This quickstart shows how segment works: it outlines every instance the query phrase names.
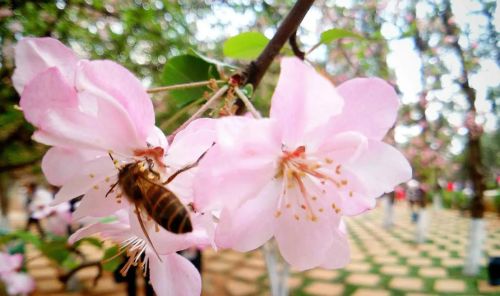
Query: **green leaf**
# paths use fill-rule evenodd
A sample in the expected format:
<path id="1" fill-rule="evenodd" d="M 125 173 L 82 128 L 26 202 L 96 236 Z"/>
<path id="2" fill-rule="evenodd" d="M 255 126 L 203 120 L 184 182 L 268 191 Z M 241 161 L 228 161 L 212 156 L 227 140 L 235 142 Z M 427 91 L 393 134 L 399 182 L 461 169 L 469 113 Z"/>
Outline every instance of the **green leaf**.
<path id="1" fill-rule="evenodd" d="M 72 256 L 68 256 L 61 264 L 61 266 L 67 270 L 70 270 L 76 268 L 79 264 L 77 260 Z"/>
<path id="2" fill-rule="evenodd" d="M 19 240 L 23 241 L 25 243 L 29 243 L 33 245 L 38 248 L 39 248 L 42 242 L 41 241 L 39 237 L 29 232 L 19 230 L 5 235 L 0 236 L 0 245 L 5 244 L 6 244 L 12 241 Z"/>
<path id="3" fill-rule="evenodd" d="M 254 59 L 261 53 L 270 40 L 261 33 L 257 32 L 246 32 L 232 37 L 226 40 L 223 45 L 223 52 L 225 56 L 237 59 L 241 59 L 248 60 Z"/>
<path id="4" fill-rule="evenodd" d="M 100 249 L 100 247 L 101 249 L 103 244 L 102 243 L 99 239 L 92 237 L 86 237 L 79 240 L 72 245 L 76 248 L 77 248 L 84 243 L 87 243 L 96 247 Z"/>
<path id="5" fill-rule="evenodd" d="M 343 29 L 331 29 L 321 33 L 320 38 L 320 42 L 324 44 L 327 44 L 333 41 L 343 38 L 349 38 L 364 39 L 364 37 L 356 33 Z"/>
<path id="6" fill-rule="evenodd" d="M 174 57 L 168 60 L 163 71 L 162 78 L 164 85 L 171 85 L 194 82 L 206 81 L 213 78 L 219 79 L 219 74 L 215 65 L 195 56 L 187 54 Z M 174 99 L 178 107 L 181 107 L 189 103 L 202 97 L 205 91 L 210 90 L 205 86 L 201 87 L 191 88 L 186 89 L 174 90 L 169 93 Z"/>
<path id="7" fill-rule="evenodd" d="M 122 257 L 120 256 L 115 256 L 117 255 L 119 251 L 119 247 L 115 245 L 105 250 L 105 251 L 102 262 L 103 269 L 107 271 L 111 271 L 111 272 L 117 269 L 118 267 L 122 262 Z"/>
<path id="8" fill-rule="evenodd" d="M 190 48 L 189 50 L 189 54 L 196 56 L 200 58 L 209 63 L 216 65 L 220 67 L 224 67 L 232 69 L 238 69 L 238 67 L 234 65 L 223 62 L 209 57 L 199 52 L 194 49 Z"/>
<path id="9" fill-rule="evenodd" d="M 67 247 L 67 242 L 66 238 L 61 237 L 59 238 L 55 238 L 50 241 L 43 241 L 39 249 L 42 253 L 50 259 L 56 261 L 60 265 L 66 260 L 70 254 L 70 252 Z"/>
<path id="10" fill-rule="evenodd" d="M 253 95 L 254 89 L 252 84 L 248 84 L 246 85 L 242 88 L 242 92 L 249 98 L 251 98 Z"/>

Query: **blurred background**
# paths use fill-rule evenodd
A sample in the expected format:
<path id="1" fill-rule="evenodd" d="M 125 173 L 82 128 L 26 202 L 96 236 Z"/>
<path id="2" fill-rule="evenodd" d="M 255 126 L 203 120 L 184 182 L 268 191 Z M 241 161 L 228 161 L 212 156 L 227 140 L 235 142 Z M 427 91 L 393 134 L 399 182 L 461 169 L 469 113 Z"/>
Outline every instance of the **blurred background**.
<path id="1" fill-rule="evenodd" d="M 393 84 L 400 95 L 402 103 L 397 123 L 385 139 L 404 152 L 414 168 L 414 179 L 381 199 L 377 209 L 367 215 L 348 219 L 347 223 L 353 250 L 353 262 L 345 269 L 337 271 L 315 270 L 305 273 L 294 273 L 290 279 L 291 294 L 298 295 L 400 295 L 416 293 L 433 294 L 453 293 L 471 295 L 483 293 L 500 294 L 495 278 L 488 275 L 488 265 L 498 278 L 500 266 L 491 259 L 500 256 L 500 161 L 499 104 L 500 50 L 499 46 L 500 14 L 495 0 L 441 0 L 435 1 L 391 0 L 381 1 L 316 1 L 297 32 L 298 45 L 304 52 L 313 49 L 306 58 L 336 84 L 357 76 L 378 76 Z M 66 229 L 53 229 L 61 221 L 67 221 L 64 208 L 32 219 L 34 195 L 53 195 L 41 174 L 40 163 L 47 148 L 29 139 L 34 130 L 16 106 L 20 100 L 11 83 L 14 64 L 13 56 L 15 43 L 26 36 L 48 36 L 57 38 L 77 52 L 82 58 L 115 60 L 139 77 L 147 88 L 175 83 L 167 70 L 176 56 L 186 54 L 210 61 L 207 56 L 243 68 L 252 58 L 233 59 L 234 55 L 224 50 L 224 41 L 242 32 L 259 32 L 271 39 L 280 22 L 293 5 L 295 1 L 132 1 L 128 0 L 0 1 L 0 225 L 5 236 L 16 229 L 30 228 L 34 236 L 19 238 L 19 252 L 25 252 L 26 270 L 36 281 L 35 295 L 126 294 L 125 284 L 116 283 L 111 271 L 120 263 L 107 265 L 96 286 L 92 280 L 99 274 L 97 264 L 75 270 L 76 277 L 67 273 L 86 262 L 94 262 L 117 253 L 112 246 L 89 240 L 80 250 L 68 250 L 65 244 Z M 260 253 L 242 254 L 205 250 L 203 257 L 204 294 L 209 295 L 266 295 L 268 287 L 264 262 Z M 170 93 L 153 94 L 157 125 L 167 132 L 175 130 L 204 100 L 182 100 Z M 275 61 L 254 95 L 257 108 L 266 114 L 280 68 Z M 321 33 L 330 29 L 343 29 L 351 34 L 326 42 L 320 42 Z M 221 76 L 231 75 L 231 68 L 219 68 Z M 293 54 L 288 44 L 282 54 Z M 78 252 L 87 254 L 83 260 Z"/>

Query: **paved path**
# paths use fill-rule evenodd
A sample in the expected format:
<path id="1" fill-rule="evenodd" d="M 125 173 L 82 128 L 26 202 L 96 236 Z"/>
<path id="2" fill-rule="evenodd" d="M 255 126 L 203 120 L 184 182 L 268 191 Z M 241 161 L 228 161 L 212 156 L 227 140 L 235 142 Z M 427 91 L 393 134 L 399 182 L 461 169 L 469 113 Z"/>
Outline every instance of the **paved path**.
<path id="1" fill-rule="evenodd" d="M 472 295 L 482 294 L 500 295 L 500 287 L 489 287 L 486 281 L 487 277 L 484 267 L 479 277 L 464 277 L 461 273 L 466 247 L 469 219 L 461 216 L 459 212 L 446 210 L 434 211 L 430 210 L 430 225 L 429 238 L 426 243 L 418 245 L 414 243 L 415 225 L 410 222 L 410 213 L 404 204 L 397 206 L 395 213 L 396 226 L 388 231 L 381 226 L 383 211 L 381 207 L 362 216 L 347 219 L 353 261 L 345 268 L 340 270 L 331 270 L 317 269 L 301 273 L 293 273 L 289 283 L 292 288 L 292 295 L 353 295 L 357 296 L 408 295 L 432 295 L 441 294 Z M 221 295 L 217 292 L 223 290 L 229 295 L 250 295 L 259 294 L 266 295 L 267 287 L 266 273 L 261 254 L 257 252 L 243 255 L 231 252 L 220 253 L 206 252 L 206 269 L 204 280 L 206 295 Z M 494 215 L 487 215 L 488 231 L 486 246 L 486 253 L 482 263 L 485 267 L 487 256 L 500 256 L 500 219 Z"/>
<path id="2" fill-rule="evenodd" d="M 431 212 L 429 239 L 426 243 L 418 245 L 413 242 L 415 227 L 410 221 L 410 213 L 403 204 L 396 207 L 395 216 L 396 226 L 388 231 L 381 226 L 383 211 L 381 207 L 362 216 L 347 219 L 353 261 L 343 270 L 330 270 L 316 269 L 301 273 L 293 272 L 289 281 L 292 295 L 353 295 L 358 296 L 455 294 L 460 295 L 500 295 L 500 288 L 489 287 L 486 282 L 487 276 L 484 267 L 479 277 L 465 277 L 460 274 L 466 247 L 469 219 L 463 217 L 456 211 L 443 210 Z M 203 295 L 269 295 L 264 261 L 259 251 L 244 254 L 228 251 L 218 253 L 208 250 L 204 252 Z M 91 280 L 97 271 L 90 269 L 81 271 L 78 275 L 85 290 L 81 293 L 64 293 L 61 285 L 57 280 L 57 270 L 43 257 L 31 260 L 28 264 L 28 271 L 35 277 L 37 284 L 37 295 L 125 295 L 125 288 L 123 284 L 115 284 L 110 274 L 106 274 L 96 287 L 92 287 Z M 500 219 L 492 215 L 487 215 L 488 232 L 486 244 L 486 255 L 483 259 L 483 265 L 487 261 L 486 256 L 500 256 Z M 90 246 L 85 252 L 92 257 L 98 258 L 100 254 Z M 32 248 L 28 248 L 28 257 L 32 258 L 38 255 Z"/>

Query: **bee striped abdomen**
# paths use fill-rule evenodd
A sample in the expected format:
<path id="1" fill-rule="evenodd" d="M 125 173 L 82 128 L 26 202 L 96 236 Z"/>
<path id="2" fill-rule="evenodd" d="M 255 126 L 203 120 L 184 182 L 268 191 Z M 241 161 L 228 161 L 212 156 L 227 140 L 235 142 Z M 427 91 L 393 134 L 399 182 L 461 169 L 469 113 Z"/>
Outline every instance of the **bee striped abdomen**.
<path id="1" fill-rule="evenodd" d="M 190 232 L 192 231 L 192 227 L 188 211 L 176 196 L 170 191 L 164 188 L 161 190 L 153 190 L 148 196 L 148 202 L 144 202 L 144 206 L 149 215 L 161 226 L 170 232 L 180 234 Z"/>

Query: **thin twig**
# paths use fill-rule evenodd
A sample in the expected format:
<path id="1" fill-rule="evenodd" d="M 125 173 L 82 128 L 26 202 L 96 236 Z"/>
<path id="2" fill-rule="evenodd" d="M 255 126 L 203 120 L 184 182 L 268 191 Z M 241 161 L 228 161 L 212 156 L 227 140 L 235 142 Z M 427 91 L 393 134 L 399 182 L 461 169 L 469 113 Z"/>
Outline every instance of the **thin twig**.
<path id="1" fill-rule="evenodd" d="M 196 100 L 183 107 L 165 121 L 160 125 L 160 129 L 164 130 L 169 128 L 168 127 L 175 122 L 190 109 L 199 104 L 205 100 L 204 98 L 200 98 Z"/>
<path id="2" fill-rule="evenodd" d="M 239 98 L 242 100 L 245 105 L 245 106 L 249 111 L 255 118 L 261 118 L 261 116 L 260 114 L 255 108 L 248 97 L 237 87 L 234 88 L 234 89 Z"/>
<path id="3" fill-rule="evenodd" d="M 206 103 L 202 106 L 186 121 L 169 136 L 169 140 L 174 138 L 177 133 L 182 130 L 190 123 L 199 117 L 212 106 L 214 102 L 218 100 L 221 96 L 225 94 L 229 87 L 228 85 L 225 85 L 219 89 L 212 97 L 208 99 Z"/>
<path id="4" fill-rule="evenodd" d="M 321 42 L 319 42 L 317 43 L 308 50 L 305 54 L 306 55 L 308 55 L 317 48 L 324 43 Z"/>
<path id="5" fill-rule="evenodd" d="M 217 83 L 222 83 L 225 81 L 221 80 L 207 80 L 209 81 L 191 82 L 192 83 L 177 84 L 169 86 L 165 86 L 153 88 L 147 90 L 147 93 L 155 93 L 174 90 L 180 89 L 191 88 L 209 85 L 210 84 L 214 82 Z"/>
<path id="6" fill-rule="evenodd" d="M 350 66 L 355 70 L 355 76 L 358 76 L 359 74 L 359 67 L 355 65 L 354 64 L 346 51 L 342 44 L 342 39 L 340 39 L 337 43 L 339 49 L 342 55 Z"/>

